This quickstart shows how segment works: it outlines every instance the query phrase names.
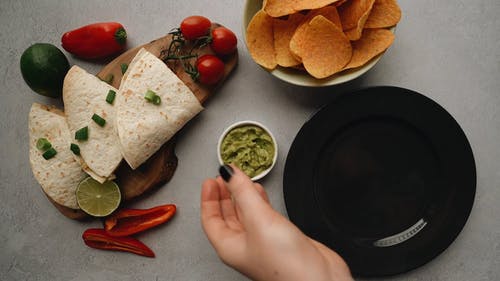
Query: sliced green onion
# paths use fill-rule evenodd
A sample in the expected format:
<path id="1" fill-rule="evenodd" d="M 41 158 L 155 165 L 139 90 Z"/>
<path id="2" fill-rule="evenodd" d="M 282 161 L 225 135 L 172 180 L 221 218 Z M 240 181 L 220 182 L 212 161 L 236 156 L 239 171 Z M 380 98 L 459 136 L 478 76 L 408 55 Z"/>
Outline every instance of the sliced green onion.
<path id="1" fill-rule="evenodd" d="M 106 102 L 110 104 L 113 104 L 116 94 L 117 93 L 113 90 L 109 90 L 109 91 L 106 98 Z"/>
<path id="2" fill-rule="evenodd" d="M 148 90 L 145 95 L 144 97 L 147 101 L 152 102 L 153 102 L 154 98 L 156 95 L 156 93 L 150 90 Z"/>
<path id="3" fill-rule="evenodd" d="M 57 153 L 57 151 L 52 147 L 49 148 L 49 149 L 45 151 L 42 155 L 44 159 L 49 160 L 49 159 L 54 157 Z"/>
<path id="4" fill-rule="evenodd" d="M 144 97 L 147 101 L 152 103 L 156 105 L 159 105 L 161 102 L 161 97 L 157 95 L 154 91 L 150 90 L 148 90 L 145 95 Z"/>
<path id="5" fill-rule="evenodd" d="M 37 149 L 41 151 L 45 151 L 52 147 L 51 143 L 45 138 L 39 138 L 37 141 L 36 145 Z"/>
<path id="6" fill-rule="evenodd" d="M 80 129 L 75 132 L 75 139 L 78 140 L 87 140 L 88 138 L 88 126 L 87 126 Z"/>
<path id="7" fill-rule="evenodd" d="M 161 99 L 160 96 L 156 95 L 156 97 L 155 95 L 152 102 L 154 103 L 152 104 L 159 105 L 161 103 Z"/>
<path id="8" fill-rule="evenodd" d="M 76 155 L 80 155 L 80 149 L 78 145 L 73 143 L 71 143 L 70 146 L 70 150 Z"/>
<path id="9" fill-rule="evenodd" d="M 107 121 L 98 115 L 97 114 L 93 114 L 92 119 L 93 120 L 100 126 L 103 127 L 105 124 L 106 122 Z"/>
<path id="10" fill-rule="evenodd" d="M 128 67 L 128 64 L 124 63 L 122 63 L 120 67 L 121 67 L 121 73 L 123 74 L 127 71 Z"/>

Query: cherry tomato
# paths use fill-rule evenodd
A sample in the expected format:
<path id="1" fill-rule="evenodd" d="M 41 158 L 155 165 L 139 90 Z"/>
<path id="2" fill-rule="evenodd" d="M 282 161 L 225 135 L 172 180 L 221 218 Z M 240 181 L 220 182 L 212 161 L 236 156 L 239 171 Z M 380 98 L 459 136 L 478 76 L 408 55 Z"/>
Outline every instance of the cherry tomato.
<path id="1" fill-rule="evenodd" d="M 224 75 L 224 63 L 217 57 L 213 55 L 204 55 L 197 59 L 196 65 L 199 75 L 198 80 L 203 84 L 211 85 L 216 83 L 221 80 Z"/>
<path id="2" fill-rule="evenodd" d="M 211 21 L 203 16 L 191 16 L 184 19 L 181 23 L 180 28 L 184 38 L 188 40 L 192 40 L 202 36 L 207 35 L 211 26 Z"/>
<path id="3" fill-rule="evenodd" d="M 212 42 L 210 46 L 214 51 L 216 53 L 220 55 L 226 55 L 231 53 L 235 51 L 237 43 L 237 39 L 234 33 L 230 30 L 224 27 L 218 27 L 213 29 L 211 33 L 212 37 Z"/>

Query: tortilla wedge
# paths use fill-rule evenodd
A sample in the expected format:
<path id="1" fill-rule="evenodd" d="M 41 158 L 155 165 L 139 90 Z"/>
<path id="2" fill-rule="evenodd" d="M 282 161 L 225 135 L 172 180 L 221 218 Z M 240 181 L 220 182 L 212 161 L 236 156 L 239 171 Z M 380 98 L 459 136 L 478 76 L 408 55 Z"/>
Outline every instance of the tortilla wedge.
<path id="1" fill-rule="evenodd" d="M 80 181 L 87 177 L 86 173 L 82 169 L 79 162 L 70 149 L 71 137 L 64 113 L 56 108 L 34 103 L 31 108 L 29 115 L 29 130 L 30 146 L 29 150 L 30 162 L 34 176 L 50 200 L 70 209 L 79 209 L 76 199 L 75 192 Z M 36 145 L 39 138 L 46 138 L 58 153 L 52 158 L 45 160 L 42 156 L 43 152 L 38 149 Z"/>
<path id="2" fill-rule="evenodd" d="M 203 108 L 193 93 L 162 61 L 151 53 L 142 48 L 130 63 L 127 71 L 122 78 L 120 89 L 115 100 L 116 106 L 116 124 L 123 157 L 132 169 L 136 169 L 152 155 L 193 117 L 199 113 Z M 161 104 L 154 104 L 145 99 L 145 95 L 148 90 L 152 91 L 161 98 Z"/>
<path id="3" fill-rule="evenodd" d="M 113 178 L 112 174 L 121 162 L 122 158 L 121 152 L 118 144 L 118 137 L 115 126 L 115 105 L 105 101 L 109 91 L 119 92 L 118 90 L 77 66 L 73 66 L 69 71 L 64 79 L 63 94 L 63 98 L 66 116 L 71 135 L 74 136 L 75 132 L 83 127 L 88 126 L 88 140 L 73 140 L 80 148 L 80 152 L 83 163 L 81 163 L 84 170 L 95 179 L 102 183 L 107 179 Z M 93 114 L 97 114 L 105 120 L 104 126 L 101 126 L 92 120 Z"/>

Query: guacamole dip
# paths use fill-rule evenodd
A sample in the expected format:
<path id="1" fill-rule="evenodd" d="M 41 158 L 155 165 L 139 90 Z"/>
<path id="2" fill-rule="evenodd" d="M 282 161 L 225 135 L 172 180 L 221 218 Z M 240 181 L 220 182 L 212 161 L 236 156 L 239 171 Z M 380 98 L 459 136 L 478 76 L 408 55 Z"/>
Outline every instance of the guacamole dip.
<path id="1" fill-rule="evenodd" d="M 259 127 L 254 125 L 243 125 L 230 130 L 223 139 L 220 149 L 222 161 L 226 164 L 234 164 L 250 177 L 254 177 L 270 167 L 272 164 L 275 151 L 275 146 L 270 135 L 266 131 Z"/>

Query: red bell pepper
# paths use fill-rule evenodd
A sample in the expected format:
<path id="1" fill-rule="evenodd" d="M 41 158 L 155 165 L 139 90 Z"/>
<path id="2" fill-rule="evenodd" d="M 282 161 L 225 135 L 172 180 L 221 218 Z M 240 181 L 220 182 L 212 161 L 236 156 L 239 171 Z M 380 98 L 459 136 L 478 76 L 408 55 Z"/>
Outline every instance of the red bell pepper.
<path id="1" fill-rule="evenodd" d="M 102 23 L 96 23 L 84 26 L 74 30 L 64 33 L 61 40 L 62 42 L 62 47 L 67 51 L 79 57 L 86 59 L 90 59 L 103 58 L 122 51 L 125 47 L 127 35 L 125 29 L 120 23 L 114 22 L 104 22 Z"/>
<path id="2" fill-rule="evenodd" d="M 86 245 L 92 248 L 107 250 L 123 251 L 132 253 L 148 257 L 155 257 L 154 252 L 148 247 L 144 244 L 138 240 L 131 237 L 115 237 L 108 235 L 104 229 L 97 229 L 88 229 L 83 233 L 82 237 Z"/>
<path id="3" fill-rule="evenodd" d="M 104 223 L 104 227 L 109 235 L 119 237 L 131 235 L 151 228 L 168 221 L 176 212 L 176 206 L 172 204 L 167 204 L 148 209 L 122 209 L 107 218 Z"/>

